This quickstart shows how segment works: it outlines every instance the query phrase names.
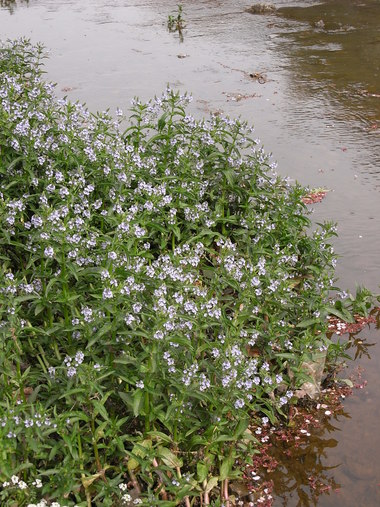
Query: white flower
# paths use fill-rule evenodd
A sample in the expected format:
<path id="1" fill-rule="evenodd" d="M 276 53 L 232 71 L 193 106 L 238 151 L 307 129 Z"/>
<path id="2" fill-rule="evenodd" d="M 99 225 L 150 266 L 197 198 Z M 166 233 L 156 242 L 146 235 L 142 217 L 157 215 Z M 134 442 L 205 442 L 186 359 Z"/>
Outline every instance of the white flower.
<path id="1" fill-rule="evenodd" d="M 105 288 L 103 291 L 103 299 L 112 299 L 113 297 L 113 293 L 109 288 Z"/>
<path id="2" fill-rule="evenodd" d="M 74 359 L 76 364 L 75 365 L 77 366 L 82 363 L 84 359 L 84 355 L 82 351 L 78 351 L 76 354 Z"/>
<path id="3" fill-rule="evenodd" d="M 52 247 L 46 247 L 44 251 L 44 253 L 45 257 L 50 258 L 52 258 L 54 255 L 54 251 Z"/>
<path id="4" fill-rule="evenodd" d="M 67 370 L 67 377 L 71 378 L 71 377 L 75 376 L 77 371 L 75 367 L 69 367 Z"/>
<path id="5" fill-rule="evenodd" d="M 244 400 L 240 399 L 237 399 L 235 403 L 235 407 L 236 409 L 243 408 L 245 404 Z"/>

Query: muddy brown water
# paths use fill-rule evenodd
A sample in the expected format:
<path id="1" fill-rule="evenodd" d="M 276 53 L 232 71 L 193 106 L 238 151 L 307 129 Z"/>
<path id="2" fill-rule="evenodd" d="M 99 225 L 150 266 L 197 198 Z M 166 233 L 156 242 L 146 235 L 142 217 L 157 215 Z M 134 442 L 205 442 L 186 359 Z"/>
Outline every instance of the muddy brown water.
<path id="1" fill-rule="evenodd" d="M 168 83 L 173 87 L 193 94 L 192 112 L 201 117 L 217 111 L 246 119 L 255 125 L 256 134 L 278 162 L 279 172 L 312 187 L 325 187 L 331 190 L 321 205 L 315 205 L 314 221 L 331 220 L 338 222 L 339 237 L 334 245 L 341 256 L 337 268 L 340 286 L 353 290 L 360 283 L 379 293 L 380 272 L 380 0 L 332 0 L 324 2 L 276 0 L 277 13 L 264 15 L 251 15 L 244 10 L 252 4 L 248 1 L 196 0 L 182 2 L 186 24 L 183 43 L 165 28 L 168 15 L 176 12 L 178 2 L 169 0 L 38 0 L 20 1 L 0 0 L 0 39 L 28 36 L 35 42 L 42 41 L 50 51 L 46 76 L 57 83 L 57 93 L 86 103 L 91 110 L 121 107 L 127 110 L 134 95 L 146 100 L 162 92 Z M 375 507 L 380 505 L 380 433 L 378 423 L 380 419 L 379 371 L 380 349 L 371 345 L 355 364 L 362 367 L 369 384 L 345 401 L 344 410 L 311 436 L 305 452 L 292 461 L 283 460 L 278 472 L 273 475 L 275 506 Z M 312 476 L 332 485 L 328 493 L 320 496 L 314 494 L 309 480 Z M 377 344 L 379 333 L 374 326 L 360 333 L 364 343 Z"/>

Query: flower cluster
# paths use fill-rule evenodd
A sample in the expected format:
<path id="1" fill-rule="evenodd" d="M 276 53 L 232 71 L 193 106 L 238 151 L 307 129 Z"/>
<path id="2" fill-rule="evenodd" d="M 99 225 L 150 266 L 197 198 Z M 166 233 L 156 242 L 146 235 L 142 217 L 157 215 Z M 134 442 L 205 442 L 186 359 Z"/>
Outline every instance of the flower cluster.
<path id="1" fill-rule="evenodd" d="M 0 480 L 12 477 L 14 464 L 29 463 L 24 479 L 35 476 L 39 467 L 46 467 L 47 491 L 54 498 L 67 498 L 67 505 L 92 501 L 107 506 L 119 501 L 136 504 L 156 490 L 168 498 L 185 497 L 197 484 L 216 474 L 210 469 L 237 451 L 231 442 L 242 438 L 252 412 L 275 421 L 294 401 L 293 392 L 304 380 L 303 362 L 315 353 L 335 351 L 326 335 L 330 291 L 333 285 L 335 256 L 328 239 L 336 233 L 329 223 L 308 234 L 309 218 L 302 200 L 305 190 L 279 177 L 246 123 L 220 116 L 199 121 L 185 112 L 191 97 L 168 90 L 145 105 L 135 99 L 127 127 L 120 109 L 114 119 L 108 112 L 92 114 L 83 105 L 54 97 L 54 86 L 43 81 L 40 63 L 44 51 L 22 40 L 0 46 L 0 260 L 0 351 L 2 375 L 0 385 L 5 398 L 0 407 L 0 428 L 8 451 L 0 457 Z M 126 472 L 137 490 L 143 490 L 137 500 L 118 483 Z M 207 447 L 207 463 L 192 470 L 195 461 L 184 464 L 179 456 L 203 456 Z M 62 463 L 58 483 L 53 472 L 57 462 Z"/>
<path id="2" fill-rule="evenodd" d="M 41 480 L 37 478 L 29 485 L 21 479 L 16 475 L 12 475 L 9 481 L 4 481 L 1 485 L 3 490 L 6 494 L 10 494 L 17 490 L 28 493 L 32 493 L 29 490 L 33 489 L 32 494 L 35 494 L 35 490 L 39 490 L 44 486 Z M 54 501 L 49 502 L 43 498 L 35 503 L 27 503 L 25 507 L 67 507 L 67 504 Z"/>

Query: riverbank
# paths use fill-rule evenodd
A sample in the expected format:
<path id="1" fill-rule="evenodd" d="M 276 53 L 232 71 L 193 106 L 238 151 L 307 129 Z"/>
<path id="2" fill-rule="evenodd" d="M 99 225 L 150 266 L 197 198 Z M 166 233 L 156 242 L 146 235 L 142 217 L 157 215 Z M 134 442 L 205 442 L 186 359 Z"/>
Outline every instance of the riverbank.
<path id="1" fill-rule="evenodd" d="M 229 502 L 229 482 L 242 473 L 235 463 L 260 449 L 258 439 L 247 429 L 254 419 L 264 426 L 287 419 L 298 393 L 312 380 L 309 365 L 323 355 L 323 365 L 334 365 L 346 348 L 327 337 L 329 314 L 353 321 L 353 313 L 367 313 L 373 304 L 370 292 L 361 289 L 354 298 L 340 291 L 332 301 L 334 254 L 328 239 L 336 234 L 331 222 L 312 232 L 304 199 L 310 192 L 279 177 L 246 123 L 218 115 L 199 122 L 185 111 L 191 97 L 169 91 L 145 104 L 134 98 L 130 117 L 118 109 L 116 119 L 106 113 L 91 114 L 83 105 L 54 97 L 54 86 L 42 80 L 43 48 L 22 40 L 2 46 L 0 55 L 2 91 L 1 119 L 2 225 L 1 249 L 3 278 L 0 294 L 2 301 L 2 380 L 6 401 L 1 407 L 2 441 L 6 451 L 1 463 L 3 487 L 1 495 L 6 505 L 26 505 L 35 499 L 40 482 L 47 500 L 83 505 L 108 505 L 136 503 L 155 505 Z M 59 485 L 51 471 L 60 475 Z"/>

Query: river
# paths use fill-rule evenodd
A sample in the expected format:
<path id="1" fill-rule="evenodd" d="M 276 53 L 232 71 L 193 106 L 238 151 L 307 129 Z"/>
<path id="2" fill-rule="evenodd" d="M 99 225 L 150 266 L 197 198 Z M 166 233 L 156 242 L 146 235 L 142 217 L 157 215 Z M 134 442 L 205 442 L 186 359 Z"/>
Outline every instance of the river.
<path id="1" fill-rule="evenodd" d="M 47 78 L 57 83 L 57 94 L 86 103 L 91 110 L 127 108 L 135 95 L 145 100 L 161 93 L 167 85 L 193 94 L 193 112 L 199 117 L 218 111 L 243 118 L 254 124 L 256 133 L 278 164 L 280 173 L 311 187 L 323 187 L 330 190 L 322 204 L 315 205 L 314 221 L 332 220 L 337 222 L 339 236 L 334 244 L 341 257 L 336 268 L 340 286 L 352 290 L 360 283 L 379 293 L 380 268 L 380 2 L 376 0 L 329 0 L 325 2 L 276 0 L 274 13 L 252 14 L 245 11 L 253 4 L 246 0 L 195 0 L 182 2 L 185 25 L 182 42 L 177 33 L 168 33 L 167 26 L 168 15 L 177 13 L 177 2 L 170 0 L 39 0 L 21 1 L 0 0 L 0 39 L 24 36 L 44 43 L 51 53 L 46 63 Z M 344 410 L 311 437 L 308 454 L 296 462 L 283 462 L 281 472 L 274 476 L 274 506 L 373 507 L 380 505 L 380 433 L 377 425 L 380 417 L 379 371 L 380 350 L 375 346 L 354 363 L 361 366 L 368 384 L 345 401 Z M 315 498 L 307 474 L 320 476 L 333 484 L 328 493 Z M 359 335 L 364 344 L 377 342 L 380 333 L 373 326 Z"/>

